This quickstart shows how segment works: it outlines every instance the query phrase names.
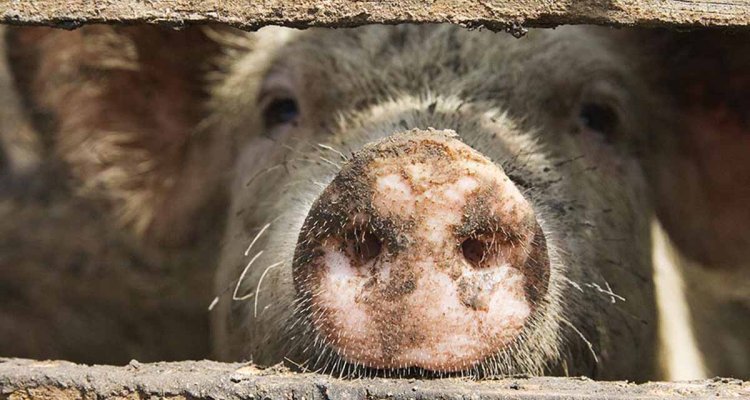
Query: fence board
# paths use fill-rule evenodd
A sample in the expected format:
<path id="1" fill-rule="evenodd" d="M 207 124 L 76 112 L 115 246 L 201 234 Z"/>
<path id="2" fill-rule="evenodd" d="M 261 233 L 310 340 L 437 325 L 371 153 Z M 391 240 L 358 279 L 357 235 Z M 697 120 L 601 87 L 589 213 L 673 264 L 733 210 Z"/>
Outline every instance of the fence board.
<path id="1" fill-rule="evenodd" d="M 143 364 L 132 362 L 126 366 L 84 366 L 62 361 L 37 361 L 17 359 L 0 359 L 0 399 L 24 400 L 34 398 L 66 400 L 81 399 L 140 399 L 163 398 L 188 399 L 365 399 L 567 399 L 590 398 L 629 399 L 750 398 L 750 383 L 736 380 L 724 379 L 676 383 L 655 383 L 635 384 L 623 382 L 598 382 L 583 378 L 512 378 L 477 382 L 464 379 L 418 380 L 377 378 L 350 380 L 309 373 L 292 373 L 280 367 L 262 370 L 246 364 L 227 364 L 208 361 Z"/>
<path id="2" fill-rule="evenodd" d="M 15 24 L 50 25 L 67 28 L 73 28 L 88 23 L 131 23 L 140 22 L 178 26 L 195 23 L 223 23 L 246 29 L 272 24 L 302 27 L 315 26 L 353 26 L 369 23 L 432 22 L 451 22 L 500 29 L 516 26 L 549 26 L 574 23 L 603 23 L 617 25 L 724 26 L 750 26 L 750 1 L 744 0 L 491 0 L 285 0 L 281 1 L 225 0 L 144 0 L 140 1 L 118 0 L 0 0 L 0 21 Z"/>

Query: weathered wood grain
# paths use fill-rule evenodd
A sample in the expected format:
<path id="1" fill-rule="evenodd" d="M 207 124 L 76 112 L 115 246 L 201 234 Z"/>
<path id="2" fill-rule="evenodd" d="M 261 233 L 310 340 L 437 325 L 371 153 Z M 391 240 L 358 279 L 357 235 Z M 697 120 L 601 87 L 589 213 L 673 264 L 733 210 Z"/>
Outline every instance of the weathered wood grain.
<path id="1" fill-rule="evenodd" d="M 245 29 L 252 29 L 271 24 L 301 27 L 318 26 L 352 26 L 370 23 L 434 22 L 451 22 L 474 26 L 485 26 L 492 29 L 586 23 L 621 25 L 676 26 L 750 26 L 750 1 L 744 0 L 479 0 L 286 0 L 282 1 L 220 0 L 0 0 L 0 22 L 17 24 L 51 25 L 70 29 L 87 23 L 148 23 L 178 26 L 196 23 L 223 23 Z"/>
<path id="2" fill-rule="evenodd" d="M 27 399 L 146 399 L 159 398 L 182 399 L 456 399 L 585 399 L 596 398 L 625 399 L 745 398 L 750 397 L 750 382 L 724 379 L 676 383 L 654 383 L 636 384 L 624 382 L 598 382 L 583 378 L 512 378 L 477 382 L 461 379 L 448 379 L 423 381 L 402 379 L 364 379 L 348 380 L 310 373 L 292 373 L 280 367 L 262 370 L 246 364 L 226 364 L 208 361 L 143 364 L 134 361 L 126 366 L 85 366 L 59 361 L 36 361 L 17 359 L 0 359 L 0 399 L 22 400 Z"/>

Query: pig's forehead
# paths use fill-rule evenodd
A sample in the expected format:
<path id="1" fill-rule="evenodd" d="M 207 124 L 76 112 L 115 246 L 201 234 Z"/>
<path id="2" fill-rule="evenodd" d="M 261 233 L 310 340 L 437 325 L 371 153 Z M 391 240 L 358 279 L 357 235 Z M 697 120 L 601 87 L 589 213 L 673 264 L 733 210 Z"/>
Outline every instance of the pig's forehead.
<path id="1" fill-rule="evenodd" d="M 537 79 L 542 75 L 548 80 L 558 78 L 568 80 L 599 75 L 614 75 L 624 72 L 624 66 L 615 46 L 610 45 L 606 30 L 592 27 L 569 27 L 532 30 L 519 40 L 504 32 L 493 32 L 486 30 L 469 30 L 455 25 L 400 25 L 396 26 L 367 26 L 349 29 L 331 29 L 319 28 L 295 32 L 275 54 L 274 64 L 295 65 L 307 71 L 331 76 L 354 75 L 376 78 L 382 76 L 395 83 L 393 74 L 429 77 L 449 76 L 455 81 L 456 74 L 464 77 L 462 84 L 470 84 L 471 78 L 486 83 L 494 78 L 507 82 L 511 79 Z"/>
<path id="2" fill-rule="evenodd" d="M 544 118 L 564 118 L 575 99 L 596 81 L 616 82 L 610 86 L 616 97 L 629 97 L 634 70 L 617 46 L 613 46 L 607 30 L 594 27 L 573 27 L 533 30 L 519 40 L 507 33 L 484 30 L 469 30 L 453 25 L 401 25 L 397 26 L 368 26 L 351 29 L 312 29 L 294 32 L 272 55 L 269 65 L 271 71 L 287 71 L 302 97 L 321 99 L 335 103 L 337 99 L 347 99 L 333 108 L 359 107 L 381 99 L 394 98 L 406 93 L 453 96 L 494 103 L 512 113 L 522 115 L 539 114 L 538 104 L 545 104 Z"/>

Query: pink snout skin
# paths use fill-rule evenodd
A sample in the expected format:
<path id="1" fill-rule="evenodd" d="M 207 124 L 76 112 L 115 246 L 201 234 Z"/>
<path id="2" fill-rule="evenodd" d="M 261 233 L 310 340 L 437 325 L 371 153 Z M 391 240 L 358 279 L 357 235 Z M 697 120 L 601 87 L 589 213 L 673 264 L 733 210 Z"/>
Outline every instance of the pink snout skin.
<path id="1" fill-rule="evenodd" d="M 547 290 L 549 275 L 549 261 L 545 240 L 530 204 L 500 168 L 478 152 L 463 143 L 452 132 L 415 130 L 395 135 L 366 147 L 354 154 L 314 204 L 300 234 L 293 272 L 298 295 L 308 303 L 310 320 L 315 330 L 336 353 L 350 363 L 377 369 L 418 368 L 439 372 L 461 371 L 489 358 L 516 340 Z"/>

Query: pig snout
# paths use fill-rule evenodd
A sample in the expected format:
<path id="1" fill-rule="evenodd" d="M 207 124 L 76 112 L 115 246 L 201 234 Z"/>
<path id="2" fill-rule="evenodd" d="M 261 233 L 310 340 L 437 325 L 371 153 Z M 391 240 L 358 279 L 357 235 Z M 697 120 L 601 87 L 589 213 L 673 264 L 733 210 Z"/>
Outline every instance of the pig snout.
<path id="1" fill-rule="evenodd" d="M 460 371 L 491 358 L 518 339 L 547 291 L 549 280 L 549 260 L 545 238 L 530 203 L 499 166 L 461 141 L 451 131 L 413 130 L 394 135 L 366 146 L 352 155 L 311 207 L 299 236 L 293 266 L 293 277 L 300 307 L 318 336 L 331 350 L 350 363 L 378 369 L 417 368 L 441 372 Z"/>

